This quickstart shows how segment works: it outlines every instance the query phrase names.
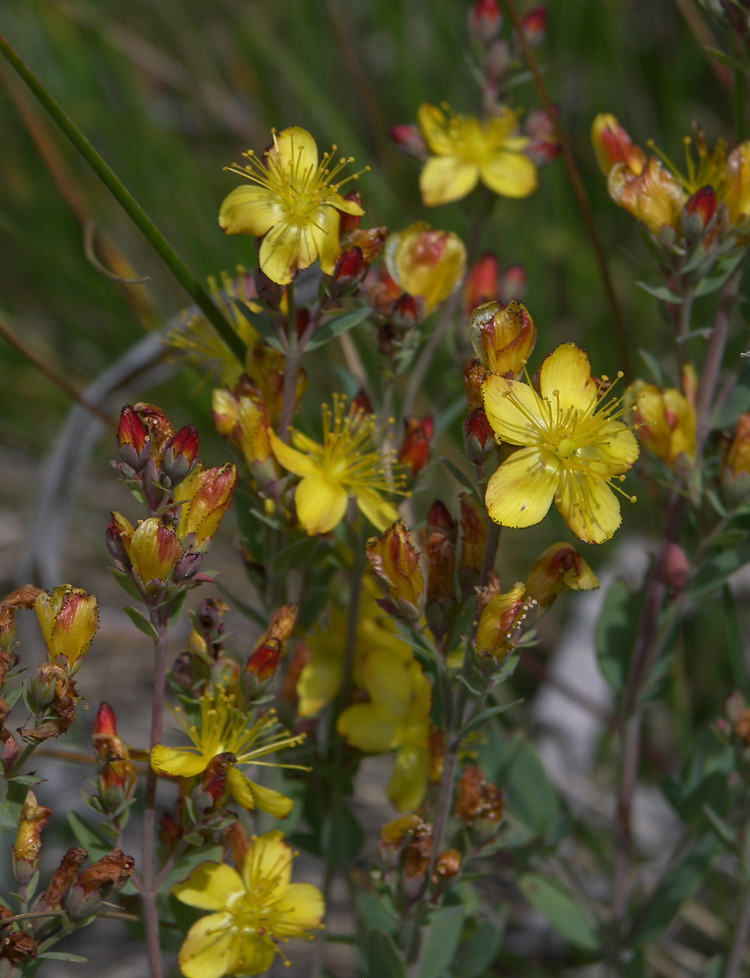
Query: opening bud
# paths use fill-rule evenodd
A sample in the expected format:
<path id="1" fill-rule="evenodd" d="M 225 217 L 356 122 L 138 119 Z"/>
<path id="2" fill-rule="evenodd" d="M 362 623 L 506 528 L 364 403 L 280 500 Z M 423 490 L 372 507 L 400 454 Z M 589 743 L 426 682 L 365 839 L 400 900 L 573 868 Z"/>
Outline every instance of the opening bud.
<path id="1" fill-rule="evenodd" d="M 469 328 L 471 341 L 477 356 L 487 369 L 493 373 L 512 378 L 518 378 L 535 345 L 537 333 L 535 323 L 523 303 L 513 301 L 507 307 L 498 302 L 491 302 L 477 308 L 471 315 Z"/>
<path id="2" fill-rule="evenodd" d="M 151 441 L 149 430 L 132 406 L 127 405 L 121 410 L 117 436 L 119 455 L 122 461 L 132 469 L 134 473 L 139 472 L 144 468 L 151 456 Z"/>
<path id="3" fill-rule="evenodd" d="M 189 533 L 194 533 L 199 547 L 214 536 L 219 524 L 230 505 L 237 482 L 237 468 L 233 465 L 228 463 L 221 467 L 206 469 L 198 469 L 179 485 L 175 493 L 175 502 L 182 503 L 180 511 L 178 534 L 183 540 Z"/>
<path id="4" fill-rule="evenodd" d="M 499 34 L 502 23 L 502 14 L 497 0 L 476 0 L 469 12 L 469 30 L 481 43 L 486 45 Z"/>
<path id="5" fill-rule="evenodd" d="M 409 620 L 417 620 L 419 616 L 418 608 L 424 589 L 424 581 L 420 565 L 420 555 L 414 546 L 404 523 L 400 520 L 395 523 L 379 537 L 373 537 L 368 540 L 366 550 L 367 558 L 374 571 L 388 586 L 389 594 L 397 609 Z"/>
<path id="6" fill-rule="evenodd" d="M 540 6 L 527 13 L 521 20 L 521 27 L 528 43 L 533 47 L 537 46 L 543 42 L 546 33 L 547 19 L 547 10 L 545 6 Z"/>
<path id="7" fill-rule="evenodd" d="M 85 590 L 67 584 L 56 587 L 52 592 L 43 592 L 36 597 L 35 607 L 48 651 L 50 661 L 54 661 L 60 657 L 65 657 L 72 675 L 77 671 L 90 646 L 99 624 L 98 604 L 95 596 L 88 594 Z"/>
<path id="8" fill-rule="evenodd" d="M 597 578 L 587 563 L 569 543 L 561 542 L 552 545 L 546 549 L 534 564 L 527 580 L 527 594 L 538 602 L 541 609 L 545 609 L 555 600 L 556 596 L 570 589 L 577 590 L 593 590 L 600 586 Z"/>

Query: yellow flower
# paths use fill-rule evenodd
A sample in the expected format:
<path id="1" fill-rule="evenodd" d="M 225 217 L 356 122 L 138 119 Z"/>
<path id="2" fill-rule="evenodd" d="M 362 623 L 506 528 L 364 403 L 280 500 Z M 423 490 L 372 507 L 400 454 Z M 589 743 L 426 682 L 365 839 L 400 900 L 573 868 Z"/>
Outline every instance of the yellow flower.
<path id="1" fill-rule="evenodd" d="M 220 978 L 225 975 L 251 976 L 267 972 L 278 953 L 289 964 L 278 943 L 306 935 L 311 929 L 319 927 L 325 910 L 323 896 L 311 883 L 291 883 L 291 866 L 294 853 L 279 831 L 272 831 L 254 839 L 238 871 L 227 864 L 206 862 L 198 866 L 186 881 L 174 886 L 172 892 L 177 899 L 190 906 L 212 911 L 192 926 L 179 953 L 179 965 L 186 978 Z"/>
<path id="2" fill-rule="evenodd" d="M 675 388 L 661 389 L 655 385 L 638 380 L 632 386 L 630 392 L 633 399 L 633 417 L 636 424 L 639 439 L 661 460 L 673 467 L 682 454 L 692 459 L 696 445 L 696 410 L 683 393 Z"/>
<path id="3" fill-rule="evenodd" d="M 258 760 L 276 751 L 299 744 L 304 737 L 281 736 L 274 739 L 280 728 L 273 711 L 250 725 L 247 715 L 234 706 L 234 699 L 223 686 L 214 690 L 208 689 L 200 699 L 200 727 L 190 723 L 179 707 L 174 711 L 176 719 L 193 745 L 176 749 L 157 744 L 152 750 L 150 760 L 152 768 L 158 773 L 172 777 L 191 778 L 206 771 L 212 760 L 220 755 L 229 754 L 234 755 L 234 761 L 228 769 L 226 780 L 227 790 L 238 803 L 250 810 L 257 808 L 276 817 L 286 817 L 293 806 L 293 801 L 277 791 L 261 786 L 247 778 L 236 766 L 245 764 L 292 767 Z"/>
<path id="4" fill-rule="evenodd" d="M 327 533 L 334 529 L 344 516 L 349 496 L 353 496 L 360 510 L 375 527 L 382 531 L 399 517 L 395 507 L 383 499 L 381 493 L 402 491 L 399 476 L 389 480 L 385 472 L 383 459 L 374 442 L 375 420 L 352 403 L 346 412 L 344 399 L 335 395 L 333 415 L 327 405 L 323 406 L 324 441 L 322 446 L 295 429 L 292 433 L 293 448 L 283 443 L 273 432 L 269 431 L 271 447 L 279 463 L 286 469 L 302 478 L 295 492 L 295 502 L 299 521 L 309 535 Z"/>
<path id="5" fill-rule="evenodd" d="M 388 795 L 399 810 L 413 810 L 420 804 L 424 795 L 429 771 L 429 747 L 431 687 L 418 662 L 411 656 L 407 659 L 387 649 L 371 652 L 363 664 L 363 686 L 371 698 L 369 703 L 350 706 L 341 713 L 337 726 L 338 732 L 354 746 L 368 754 L 398 750 L 396 764 L 388 788 Z"/>
<path id="6" fill-rule="evenodd" d="M 255 236 L 264 236 L 259 255 L 260 268 L 271 280 L 281 285 L 290 284 L 298 270 L 309 267 L 319 257 L 324 273 L 332 275 L 339 253 L 339 212 L 360 216 L 365 212 L 357 203 L 346 199 L 338 192 L 343 182 L 334 180 L 344 166 L 353 160 L 342 158 L 330 167 L 336 146 L 319 161 L 316 143 L 310 133 L 298 126 L 273 133 L 273 145 L 261 159 L 251 150 L 242 155 L 250 162 L 243 166 L 235 164 L 225 168 L 248 179 L 251 184 L 235 188 L 225 199 L 220 209 L 219 226 L 228 234 L 245 233 Z"/>
<path id="7" fill-rule="evenodd" d="M 90 646 L 98 627 L 99 619 L 97 599 L 82 589 L 67 584 L 56 587 L 52 592 L 41 592 L 35 600 L 35 608 L 49 654 L 49 659 L 52 663 L 59 656 L 66 656 L 71 676 L 78 670 Z"/>
<path id="8" fill-rule="evenodd" d="M 420 175 L 420 186 L 424 203 L 429 207 L 457 200 L 469 194 L 480 180 L 491 190 L 499 195 L 516 198 L 529 196 L 537 187 L 537 173 L 535 165 L 522 153 L 530 139 L 518 135 L 518 114 L 506 107 L 495 117 L 485 122 L 453 113 L 448 106 L 442 108 L 426 103 L 419 108 L 418 122 L 429 148 L 434 155 L 429 158 Z"/>
<path id="9" fill-rule="evenodd" d="M 465 272 L 466 252 L 464 244 L 456 234 L 431 228 L 426 222 L 417 222 L 404 230 L 389 235 L 385 242 L 384 258 L 388 272 L 402 291 L 415 297 L 420 296 L 424 299 L 425 313 L 429 313 L 460 287 Z"/>
<path id="10" fill-rule="evenodd" d="M 190 534 L 195 534 L 198 547 L 202 547 L 213 538 L 222 519 L 229 507 L 237 484 L 238 474 L 235 466 L 227 462 L 224 466 L 206 469 L 199 465 L 175 490 L 174 497 L 176 503 L 181 503 L 177 533 L 182 540 Z"/>
<path id="11" fill-rule="evenodd" d="M 539 392 L 528 384 L 494 375 L 482 384 L 486 412 L 498 440 L 523 447 L 512 453 L 490 478 L 485 497 L 490 517 L 501 525 L 526 528 L 543 520 L 553 500 L 572 531 L 585 542 L 600 543 L 611 537 L 621 523 L 620 505 L 613 489 L 613 479 L 630 469 L 638 456 L 638 444 L 632 431 L 616 418 L 624 412 L 619 399 L 606 402 L 591 374 L 587 353 L 571 343 L 562 345 L 546 358 L 539 372 Z"/>

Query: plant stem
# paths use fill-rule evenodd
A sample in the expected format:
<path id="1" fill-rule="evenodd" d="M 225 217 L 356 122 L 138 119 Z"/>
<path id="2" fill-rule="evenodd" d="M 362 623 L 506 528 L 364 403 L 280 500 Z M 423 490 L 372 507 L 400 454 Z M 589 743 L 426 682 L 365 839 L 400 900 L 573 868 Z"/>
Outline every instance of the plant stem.
<path id="1" fill-rule="evenodd" d="M 207 292 L 192 275 L 182 260 L 124 184 L 24 61 L 2 33 L 0 33 L 0 52 L 19 75 L 58 126 L 101 179 L 161 257 L 174 276 L 201 310 L 239 360 L 244 363 L 246 351 L 244 345 Z"/>
<path id="2" fill-rule="evenodd" d="M 626 379 L 633 377 L 628 344 L 628 336 L 610 274 L 607 261 L 586 194 L 580 174 L 567 137 L 560 123 L 556 109 L 551 100 L 531 47 L 526 37 L 513 0 L 503 0 L 505 6 L 516 30 L 529 68 L 542 103 L 552 125 L 556 137 L 560 145 L 568 175 L 594 251 L 614 322 L 619 354 Z"/>
<path id="3" fill-rule="evenodd" d="M 286 356 L 283 384 L 283 395 L 282 410 L 279 428 L 279 437 L 287 445 L 291 438 L 290 427 L 293 419 L 296 401 L 296 391 L 301 361 L 297 331 L 296 310 L 294 290 L 294 283 L 286 285 L 286 291 L 288 311 L 288 333 L 287 337 L 289 346 Z"/>
<path id="4" fill-rule="evenodd" d="M 162 978 L 163 972 L 160 945 L 158 912 L 156 902 L 158 887 L 158 881 L 155 862 L 156 798 L 158 775 L 149 764 L 146 781 L 146 795 L 143 827 L 141 881 L 141 897 L 143 906 L 148 959 L 151 978 Z M 158 633 L 158 638 L 155 642 L 155 656 L 150 739 L 150 750 L 159 743 L 162 736 L 163 712 L 166 684 L 166 675 L 168 616 L 163 608 L 151 609 L 151 620 Z"/>

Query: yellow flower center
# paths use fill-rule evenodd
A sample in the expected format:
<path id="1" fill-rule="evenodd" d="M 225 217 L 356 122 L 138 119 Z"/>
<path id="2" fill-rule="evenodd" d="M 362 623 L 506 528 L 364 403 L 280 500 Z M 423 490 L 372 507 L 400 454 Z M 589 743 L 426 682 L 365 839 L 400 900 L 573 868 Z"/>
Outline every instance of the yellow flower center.
<path id="1" fill-rule="evenodd" d="M 682 173 L 661 150 L 651 141 L 647 144 L 660 158 L 667 168 L 682 185 L 689 196 L 706 186 L 711 186 L 718 192 L 723 181 L 727 154 L 725 140 L 718 140 L 713 152 L 709 150 L 702 132 L 696 128 L 694 139 L 688 136 L 683 138 L 686 162 L 686 172 Z M 697 163 L 693 152 L 693 140 L 697 156 Z"/>
<path id="2" fill-rule="evenodd" d="M 484 123 L 475 118 L 458 115 L 449 115 L 443 133 L 451 145 L 451 154 L 461 159 L 480 167 L 490 162 L 495 154 L 502 148 L 517 126 L 517 115 L 511 110 L 506 110 L 503 115 Z"/>

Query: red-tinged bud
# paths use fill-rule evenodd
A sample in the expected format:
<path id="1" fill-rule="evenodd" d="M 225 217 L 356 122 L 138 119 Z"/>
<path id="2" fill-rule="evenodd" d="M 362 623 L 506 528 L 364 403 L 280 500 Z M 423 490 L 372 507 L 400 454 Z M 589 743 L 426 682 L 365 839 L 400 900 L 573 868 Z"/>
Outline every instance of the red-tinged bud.
<path id="1" fill-rule="evenodd" d="M 395 523 L 379 537 L 373 537 L 368 540 L 366 548 L 367 558 L 375 573 L 387 583 L 390 596 L 399 611 L 409 620 L 414 621 L 419 618 L 419 606 L 424 590 L 424 581 L 420 565 L 420 555 L 413 544 L 404 523 L 400 520 Z"/>
<path id="2" fill-rule="evenodd" d="M 173 852 L 179 842 L 182 838 L 183 833 L 179 823 L 175 816 L 170 812 L 164 812 L 161 817 L 159 825 L 159 839 L 168 852 Z"/>
<path id="3" fill-rule="evenodd" d="M 490 252 L 481 256 L 469 273 L 465 290 L 467 313 L 471 313 L 476 307 L 498 299 L 499 266 L 496 256 Z"/>
<path id="4" fill-rule="evenodd" d="M 361 388 L 352 401 L 352 406 L 366 415 L 370 415 L 374 413 L 372 404 L 366 392 Z"/>
<path id="5" fill-rule="evenodd" d="M 426 615 L 429 626 L 438 641 L 445 633 L 447 628 L 446 611 L 453 603 L 456 595 L 455 578 L 455 546 L 456 524 L 443 502 L 437 501 L 432 504 L 428 515 L 425 552 L 427 559 Z"/>
<path id="6" fill-rule="evenodd" d="M 122 409 L 118 428 L 117 439 L 120 458 L 136 472 L 141 471 L 148 461 L 151 453 L 151 441 L 149 430 L 132 406 L 127 405 Z"/>
<path id="7" fill-rule="evenodd" d="M 73 847 L 68 850 L 55 870 L 46 889 L 34 907 L 35 911 L 59 908 L 66 893 L 78 873 L 88 858 L 88 853 L 80 847 Z M 48 921 L 39 921 L 39 927 L 35 926 L 34 930 L 37 935 Z"/>
<path id="8" fill-rule="evenodd" d="M 360 284 L 364 278 L 367 270 L 362 251 L 360 247 L 354 246 L 341 253 L 335 265 L 331 286 L 332 294 L 336 297 L 352 293 Z"/>
<path id="9" fill-rule="evenodd" d="M 362 214 L 351 214 L 344 212 L 340 212 L 339 225 L 339 235 L 340 239 L 350 233 L 361 228 Z M 362 196 L 359 190 L 350 190 L 343 198 L 349 202 L 354 203 L 364 210 Z"/>
<path id="10" fill-rule="evenodd" d="M 10 668 L 16 657 L 13 652 L 16 642 L 16 634 L 15 615 L 18 610 L 29 609 L 35 606 L 36 599 L 43 590 L 31 585 L 25 585 L 16 589 L 6 596 L 0 603 L 0 688 L 4 685 L 8 668 Z"/>
<path id="11" fill-rule="evenodd" d="M 536 343 L 537 331 L 533 320 L 525 306 L 519 302 L 513 301 L 507 307 L 495 301 L 476 308 L 470 317 L 469 332 L 476 355 L 491 373 L 514 379 L 520 375 Z"/>
<path id="12" fill-rule="evenodd" d="M 183 503 L 180 510 L 178 534 L 183 540 L 189 533 L 194 533 L 199 547 L 206 541 L 213 538 L 220 522 L 230 505 L 237 482 L 237 468 L 230 463 L 221 467 L 195 470 L 175 491 L 175 503 Z"/>
<path id="13" fill-rule="evenodd" d="M 508 42 L 501 38 L 497 38 L 491 42 L 488 48 L 487 55 L 484 66 L 485 74 L 488 81 L 496 83 L 501 81 L 507 74 L 512 67 L 514 59 L 509 46 Z"/>
<path id="14" fill-rule="evenodd" d="M 235 866 L 243 866 L 250 850 L 252 846 L 252 840 L 244 826 L 241 822 L 235 821 L 226 829 L 225 834 L 226 841 L 231 851 Z"/>
<path id="15" fill-rule="evenodd" d="M 236 755 L 230 752 L 223 752 L 213 757 L 210 761 L 203 774 L 199 791 L 210 798 L 210 808 L 221 804 L 227 793 L 227 775 L 237 761 Z"/>
<path id="16" fill-rule="evenodd" d="M 435 500 L 429 509 L 427 520 L 427 526 L 431 528 L 439 527 L 446 531 L 449 536 L 454 540 L 456 535 L 456 523 L 446 505 L 440 500 Z"/>
<path id="17" fill-rule="evenodd" d="M 42 841 L 41 834 L 49 819 L 52 814 L 52 809 L 39 805 L 33 792 L 29 789 L 21 811 L 21 816 L 13 850 L 14 874 L 19 885 L 24 886 L 28 884 L 38 867 L 41 856 Z"/>
<path id="18" fill-rule="evenodd" d="M 471 462 L 477 466 L 482 465 L 495 446 L 494 433 L 483 407 L 478 407 L 471 412 L 464 423 L 464 433 L 467 455 Z"/>
<path id="19" fill-rule="evenodd" d="M 681 218 L 682 229 L 687 239 L 692 240 L 700 238 L 712 223 L 717 209 L 717 195 L 715 189 L 711 186 L 704 186 L 691 196 L 685 204 Z"/>
<path id="20" fill-rule="evenodd" d="M 278 309 L 281 303 L 284 293 L 284 287 L 272 281 L 258 265 L 253 272 L 253 291 L 255 295 L 263 304 L 272 309 Z"/>
<path id="21" fill-rule="evenodd" d="M 402 293 L 399 298 L 394 301 L 391 310 L 390 318 L 393 325 L 398 331 L 405 331 L 410 329 L 424 317 L 424 301 L 419 297 L 415 297 L 407 293 Z"/>
<path id="22" fill-rule="evenodd" d="M 296 328 L 298 340 L 302 337 L 307 330 L 310 323 L 310 313 L 308 307 L 301 307 L 296 310 Z"/>
<path id="23" fill-rule="evenodd" d="M 100 736 L 117 735 L 117 720 L 115 712 L 108 703 L 102 702 L 96 714 L 93 731 L 94 738 Z"/>
<path id="24" fill-rule="evenodd" d="M 592 143 L 600 169 L 608 177 L 615 165 L 620 164 L 632 175 L 640 175 L 646 162 L 646 157 L 642 150 L 633 143 L 629 135 L 612 114 L 600 113 L 593 122 L 591 135 Z"/>
<path id="25" fill-rule="evenodd" d="M 196 427 L 191 424 L 180 429 L 167 443 L 162 462 L 162 470 L 169 479 L 172 486 L 177 485 L 198 465 L 200 441 L 198 431 Z"/>
<path id="26" fill-rule="evenodd" d="M 180 584 L 194 579 L 199 572 L 205 559 L 205 552 L 196 551 L 187 551 L 175 565 L 172 580 L 176 584 Z"/>
<path id="27" fill-rule="evenodd" d="M 487 536 L 487 520 L 484 508 L 471 494 L 464 492 L 460 494 L 460 505 L 461 547 L 458 565 L 458 578 L 462 594 L 467 597 L 479 582 L 484 562 Z"/>
<path id="28" fill-rule="evenodd" d="M 81 921 L 95 913 L 103 901 L 108 895 L 121 889 L 132 875 L 135 869 L 135 860 L 120 849 L 115 849 L 81 873 L 66 894 L 63 903 L 63 910 L 75 921 Z"/>
<path id="29" fill-rule="evenodd" d="M 131 564 L 128 551 L 133 532 L 133 526 L 120 514 L 113 511 L 105 533 L 105 539 L 107 548 L 114 559 L 119 571 L 126 573 L 131 569 Z"/>
<path id="30" fill-rule="evenodd" d="M 381 226 L 373 228 L 351 230 L 345 237 L 340 239 L 341 250 L 348 250 L 356 247 L 361 251 L 366 273 L 374 261 L 382 253 L 388 233 L 388 227 Z"/>
<path id="31" fill-rule="evenodd" d="M 673 592 L 679 593 L 685 589 L 691 577 L 691 567 L 689 559 L 683 548 L 674 543 L 670 543 L 666 549 L 660 571 L 662 579 Z"/>
<path id="32" fill-rule="evenodd" d="M 50 663 L 45 663 L 38 667 L 36 674 L 29 685 L 28 695 L 30 708 L 39 716 L 43 715 L 55 700 L 60 682 L 65 678 L 65 672 L 60 666 Z"/>
<path id="33" fill-rule="evenodd" d="M 412 124 L 402 124 L 391 127 L 390 132 L 391 137 L 398 147 L 407 154 L 420 159 L 426 159 L 429 154 L 429 149 L 420 128 L 416 125 Z"/>
<path id="34" fill-rule="evenodd" d="M 497 0 L 476 0 L 469 12 L 469 31 L 483 44 L 488 44 L 499 34 L 502 23 L 502 14 Z"/>
<path id="35" fill-rule="evenodd" d="M 726 483 L 744 476 L 747 484 L 746 488 L 750 489 L 750 413 L 744 413 L 739 417 L 736 429 L 723 461 L 721 476 L 722 482 Z"/>
<path id="36" fill-rule="evenodd" d="M 547 548 L 534 564 L 527 580 L 527 594 L 538 602 L 540 608 L 545 609 L 561 594 L 568 590 L 593 590 L 600 586 L 597 578 L 587 563 L 571 545 L 563 542 L 554 544 Z"/>
<path id="37" fill-rule="evenodd" d="M 37 669 L 37 674 L 29 687 L 28 701 L 31 708 L 36 710 L 36 715 L 43 718 L 33 727 L 21 728 L 19 732 L 24 740 L 38 743 L 50 738 L 59 736 L 67 730 L 74 721 L 77 709 L 78 699 L 75 683 L 61 666 L 51 663 L 45 663 Z"/>
<path id="38" fill-rule="evenodd" d="M 8 932 L 8 928 L 3 928 L 0 932 L 0 944 L 0 977 L 5 978 L 19 978 L 25 971 L 25 965 L 38 957 L 38 946 L 34 937 L 25 930 L 17 930 Z"/>
<path id="39" fill-rule="evenodd" d="M 282 654 L 282 644 L 278 639 L 268 638 L 248 658 L 244 671 L 255 677 L 259 684 L 263 684 L 274 677 L 277 673 Z"/>
<path id="40" fill-rule="evenodd" d="M 60 657 L 65 657 L 72 676 L 80 667 L 98 628 L 99 620 L 97 599 L 82 589 L 66 584 L 57 587 L 51 592 L 43 592 L 36 597 L 35 607 L 48 651 L 50 661 L 54 661 Z"/>
<path id="41" fill-rule="evenodd" d="M 472 410 L 483 407 L 482 383 L 491 375 L 479 358 L 474 358 L 468 362 L 463 371 L 465 388 L 471 411 Z"/>
<path id="42" fill-rule="evenodd" d="M 520 302 L 525 296 L 528 291 L 528 281 L 526 272 L 524 267 L 518 263 L 509 267 L 500 279 L 499 286 L 499 295 L 500 301 L 504 304 L 509 305 L 516 301 Z"/>
<path id="43" fill-rule="evenodd" d="M 528 43 L 533 47 L 538 46 L 544 39 L 546 33 L 547 21 L 547 10 L 545 6 L 541 6 L 534 9 L 521 19 L 521 27 Z"/>
<path id="44" fill-rule="evenodd" d="M 157 407 L 143 402 L 137 402 L 133 409 L 147 429 L 151 440 L 151 455 L 157 465 L 161 463 L 164 452 L 169 441 L 175 433 L 174 428 L 170 420 L 163 411 Z"/>
<path id="45" fill-rule="evenodd" d="M 411 470 L 412 477 L 416 478 L 418 474 L 430 460 L 430 441 L 434 432 L 434 427 L 431 416 L 428 415 L 421 419 L 411 417 L 404 420 L 405 429 L 404 438 L 398 454 L 398 461 Z"/>
<path id="46" fill-rule="evenodd" d="M 468 766 L 464 772 L 459 782 L 459 794 L 454 810 L 456 815 L 467 824 L 472 826 L 479 822 L 485 821 L 498 825 L 502 818 L 504 805 L 502 792 L 493 784 L 486 782 L 482 770 L 475 766 Z"/>

